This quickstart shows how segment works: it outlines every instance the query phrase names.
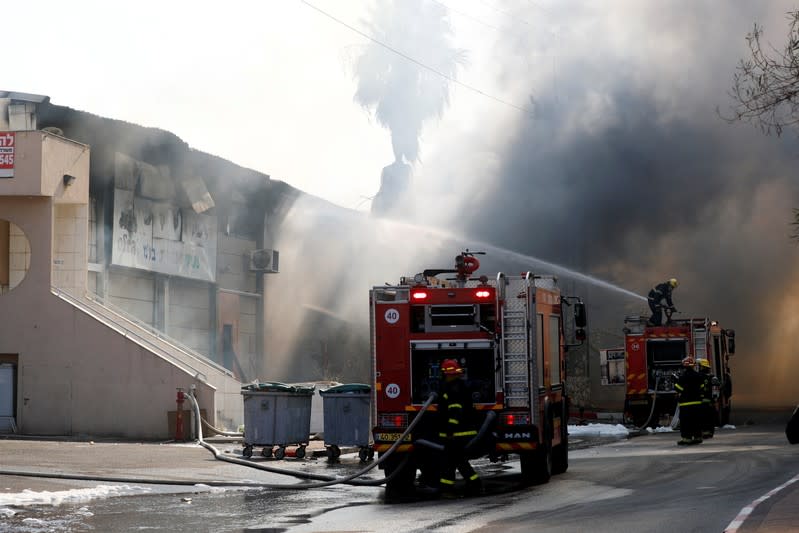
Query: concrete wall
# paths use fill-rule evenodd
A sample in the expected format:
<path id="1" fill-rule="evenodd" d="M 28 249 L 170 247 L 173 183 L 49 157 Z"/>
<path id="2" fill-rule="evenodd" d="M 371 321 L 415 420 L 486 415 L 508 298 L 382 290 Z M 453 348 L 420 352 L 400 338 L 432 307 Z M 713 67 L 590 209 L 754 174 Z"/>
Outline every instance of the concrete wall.
<path id="1" fill-rule="evenodd" d="M 53 269 L 52 285 L 63 289 L 74 294 L 80 295 L 85 292 L 87 281 L 87 260 L 88 210 L 86 204 L 55 204 L 54 209 L 54 218 Z"/>
<path id="2" fill-rule="evenodd" d="M 110 322 L 101 320 L 51 293 L 51 285 L 81 296 L 87 277 L 88 195 L 88 148 L 39 132 L 18 132 L 18 164 L 13 178 L 1 180 L 0 213 L 14 228 L 15 243 L 9 242 L 9 255 L 21 253 L 28 269 L 18 286 L 0 296 L 0 353 L 15 355 L 18 366 L 16 413 L 18 431 L 23 434 L 52 435 L 83 435 L 162 439 L 169 438 L 167 413 L 176 409 L 176 389 L 196 386 L 201 406 L 210 414 L 216 412 L 214 387 L 195 379 L 193 373 L 154 354 Z M 228 390 L 223 403 L 241 402 L 238 391 Z M 62 175 L 68 172 L 77 177 L 73 184 L 64 189 Z M 231 390 L 236 381 L 228 380 Z"/>
<path id="3" fill-rule="evenodd" d="M 104 323 L 50 294 L 46 312 L 40 313 L 34 323 L 24 320 L 14 326 L 23 333 L 25 329 L 36 339 L 33 343 L 3 342 L 3 351 L 19 354 L 20 376 L 18 426 L 22 434 L 90 435 L 153 439 L 169 439 L 167 412 L 176 409 L 176 388 L 181 387 L 187 392 L 192 384 L 197 385 L 201 406 L 210 412 L 214 411 L 213 390 L 203 383 L 195 381 L 190 373 L 160 358 Z"/>

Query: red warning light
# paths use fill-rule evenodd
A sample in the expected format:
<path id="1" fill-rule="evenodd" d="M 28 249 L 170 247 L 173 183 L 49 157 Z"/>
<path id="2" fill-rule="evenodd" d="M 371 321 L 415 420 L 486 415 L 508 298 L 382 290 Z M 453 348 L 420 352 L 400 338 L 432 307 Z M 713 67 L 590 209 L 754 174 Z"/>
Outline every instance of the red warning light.
<path id="1" fill-rule="evenodd" d="M 428 294 L 426 291 L 416 291 L 412 292 L 412 299 L 417 300 L 422 300 L 427 298 Z"/>
<path id="2" fill-rule="evenodd" d="M 488 298 L 490 295 L 490 291 L 486 290 L 479 290 L 475 292 L 475 296 L 478 298 Z"/>

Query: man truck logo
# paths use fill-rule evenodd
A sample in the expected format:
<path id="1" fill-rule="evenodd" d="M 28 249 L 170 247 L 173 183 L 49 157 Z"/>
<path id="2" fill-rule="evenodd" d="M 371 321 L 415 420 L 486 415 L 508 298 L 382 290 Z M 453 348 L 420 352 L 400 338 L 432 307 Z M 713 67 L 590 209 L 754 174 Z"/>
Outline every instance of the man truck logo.
<path id="1" fill-rule="evenodd" d="M 531 434 L 526 432 L 524 433 L 505 433 L 504 436 L 505 439 L 529 439 L 531 438 Z"/>
<path id="2" fill-rule="evenodd" d="M 398 397 L 400 394 L 400 387 L 396 383 L 392 383 L 386 386 L 385 392 L 388 397 L 393 399 Z"/>
<path id="3" fill-rule="evenodd" d="M 386 321 L 390 324 L 394 324 L 398 322 L 400 314 L 398 310 L 394 308 L 390 308 L 385 311 L 384 317 Z"/>

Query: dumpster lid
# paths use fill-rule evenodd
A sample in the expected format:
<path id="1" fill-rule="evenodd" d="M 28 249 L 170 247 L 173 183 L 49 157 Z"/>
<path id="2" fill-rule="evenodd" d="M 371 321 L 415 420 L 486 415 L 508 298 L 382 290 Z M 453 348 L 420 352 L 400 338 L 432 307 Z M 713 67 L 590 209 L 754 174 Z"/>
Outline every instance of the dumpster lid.
<path id="1" fill-rule="evenodd" d="M 358 383 L 353 383 L 349 384 L 343 384 L 327 388 L 327 389 L 319 391 L 321 395 L 329 393 L 367 393 L 371 392 L 371 388 L 369 385 Z"/>
<path id="2" fill-rule="evenodd" d="M 260 382 L 242 386 L 242 391 L 263 392 L 281 392 L 301 394 L 312 394 L 315 390 L 314 386 L 300 386 L 290 385 L 279 382 Z"/>

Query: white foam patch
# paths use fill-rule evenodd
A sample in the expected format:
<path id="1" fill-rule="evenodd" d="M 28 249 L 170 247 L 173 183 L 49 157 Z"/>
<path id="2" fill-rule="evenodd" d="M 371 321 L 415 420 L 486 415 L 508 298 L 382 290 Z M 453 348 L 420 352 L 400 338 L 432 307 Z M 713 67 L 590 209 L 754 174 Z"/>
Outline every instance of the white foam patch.
<path id="1" fill-rule="evenodd" d="M 676 431 L 670 426 L 659 426 L 655 428 L 647 427 L 646 430 L 649 433 L 670 433 Z"/>
<path id="2" fill-rule="evenodd" d="M 620 424 L 590 424 L 586 425 L 568 425 L 568 434 L 571 436 L 614 436 L 623 437 L 629 435 L 629 430 L 624 426 Z"/>
<path id="3" fill-rule="evenodd" d="M 58 505 L 66 503 L 84 502 L 116 496 L 135 495 L 151 493 L 152 489 L 146 487 L 126 485 L 100 485 L 94 488 L 74 489 L 62 491 L 44 491 L 38 492 L 27 489 L 19 493 L 0 493 L 0 507 L 11 506 L 50 505 Z"/>

